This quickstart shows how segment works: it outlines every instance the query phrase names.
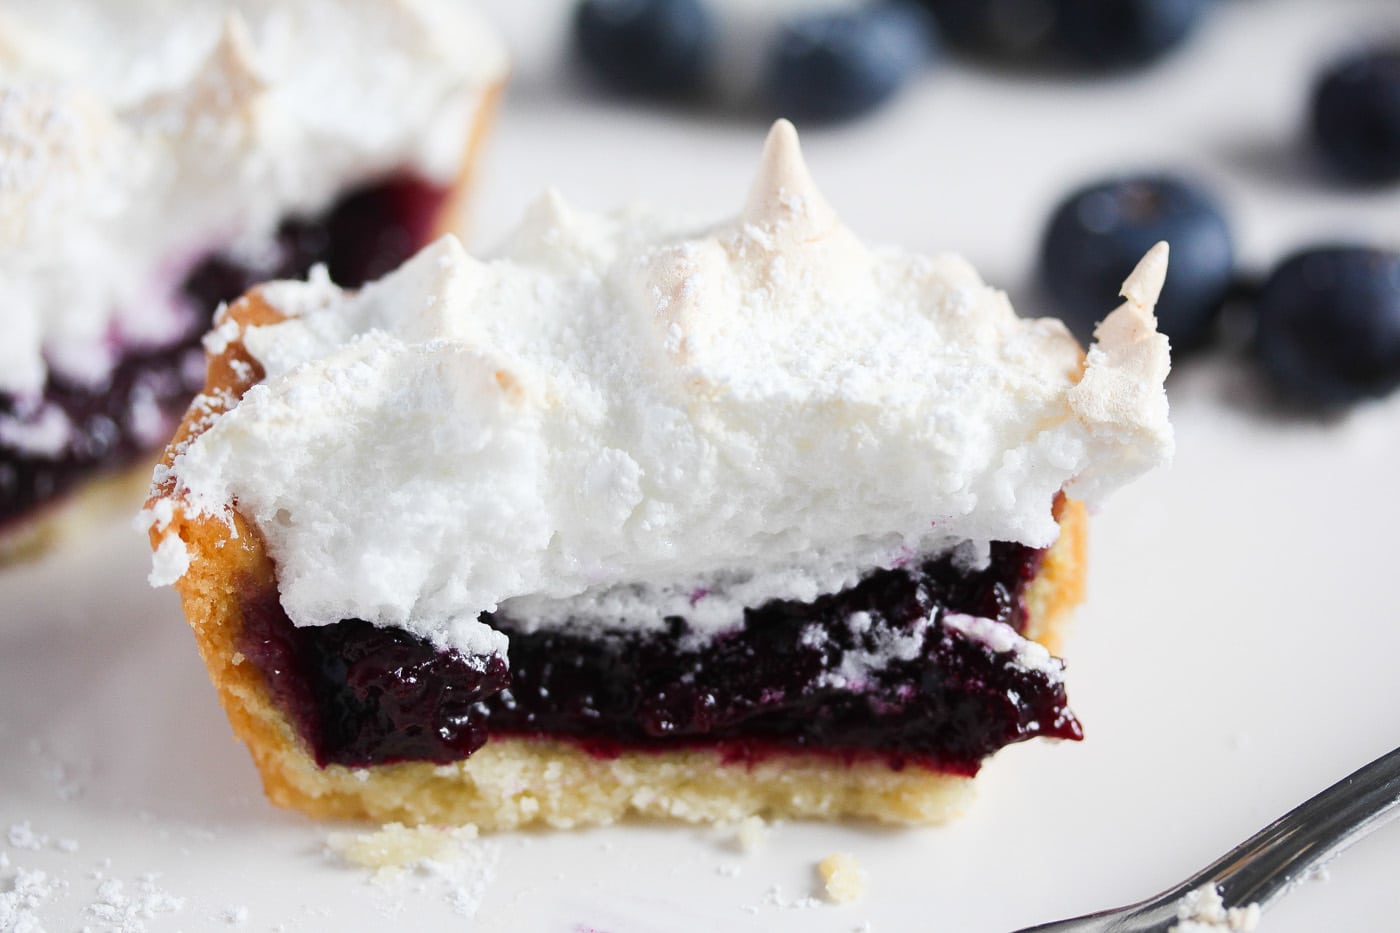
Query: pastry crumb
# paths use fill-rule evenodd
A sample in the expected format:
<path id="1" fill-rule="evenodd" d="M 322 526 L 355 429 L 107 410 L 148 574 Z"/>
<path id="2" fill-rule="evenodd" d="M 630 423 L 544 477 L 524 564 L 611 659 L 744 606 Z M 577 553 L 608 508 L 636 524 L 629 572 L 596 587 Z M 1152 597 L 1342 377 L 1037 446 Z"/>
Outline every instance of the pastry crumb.
<path id="1" fill-rule="evenodd" d="M 426 860 L 447 861 L 459 851 L 462 841 L 477 838 L 477 828 L 470 824 L 458 827 L 441 827 L 425 825 L 410 828 L 398 823 L 391 823 L 372 833 L 331 833 L 327 841 L 328 850 L 346 862 L 360 867 L 384 870 L 402 869 Z"/>
<path id="2" fill-rule="evenodd" d="M 818 864 L 817 869 L 823 881 L 825 894 L 830 901 L 839 904 L 853 903 L 865 894 L 866 874 L 852 853 L 838 852 L 828 856 Z"/>
<path id="3" fill-rule="evenodd" d="M 745 853 L 752 853 L 760 849 L 765 844 L 768 834 L 768 825 L 764 819 L 756 815 L 752 815 L 743 819 L 739 824 L 736 839 L 739 849 Z"/>
<path id="4" fill-rule="evenodd" d="M 399 823 L 390 823 L 371 833 L 331 833 L 327 840 L 327 852 L 348 864 L 373 870 L 368 881 L 383 899 L 386 911 L 394 912 L 402 909 L 407 897 L 419 897 L 430 888 L 438 890 L 445 901 L 457 915 L 467 918 L 474 916 L 494 879 L 500 856 L 500 845 L 479 839 L 476 825 L 407 827 Z"/>

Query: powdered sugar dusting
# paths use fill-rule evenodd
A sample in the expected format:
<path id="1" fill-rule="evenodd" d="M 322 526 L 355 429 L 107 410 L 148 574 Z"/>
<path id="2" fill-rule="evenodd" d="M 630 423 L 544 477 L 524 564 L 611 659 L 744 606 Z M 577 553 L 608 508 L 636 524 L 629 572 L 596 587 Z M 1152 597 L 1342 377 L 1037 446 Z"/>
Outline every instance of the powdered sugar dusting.
<path id="1" fill-rule="evenodd" d="M 737 608 L 775 598 L 809 599 L 848 585 L 862 573 L 972 540 L 1048 545 L 1058 532 L 1051 505 L 1064 486 L 1092 472 L 1098 495 L 1166 457 L 1172 442 L 1166 421 L 1129 424 L 1134 442 L 1077 418 L 1069 397 L 1080 375 L 1081 352 L 1061 324 L 1024 320 L 960 258 L 868 249 L 836 219 L 803 166 L 791 125 L 776 125 L 741 218 L 713 227 L 634 210 L 599 216 L 573 210 L 554 192 L 533 208 L 499 257 L 483 262 L 445 237 L 388 277 L 349 296 L 322 282 L 279 284 L 264 294 L 289 320 L 248 330 L 243 340 L 267 376 L 174 460 L 175 494 L 193 511 L 223 516 L 231 501 L 258 527 L 276 563 L 283 606 L 299 626 L 353 617 L 409 629 L 464 649 L 489 643 L 475 620 L 490 609 L 542 624 L 650 625 L 673 608 L 709 631 L 735 624 Z M 1160 379 L 1140 386 L 1145 395 L 1163 395 Z"/>
<path id="2" fill-rule="evenodd" d="M 28 820 L 10 826 L 6 836 L 10 847 L 38 851 L 46 847 L 49 843 L 49 837 L 35 832 Z"/>
<path id="3" fill-rule="evenodd" d="M 159 874 L 146 874 L 130 885 L 120 879 L 108 878 L 99 882 L 95 899 L 82 910 L 85 917 L 116 933 L 144 933 L 148 928 L 147 921 L 182 911 L 185 905 L 184 899 L 173 895 L 158 885 Z"/>
<path id="4" fill-rule="evenodd" d="M 15 933 L 44 933 L 39 912 L 44 905 L 63 890 L 62 882 L 39 870 L 27 870 L 20 867 L 8 881 L 8 890 L 0 889 L 0 930 Z"/>

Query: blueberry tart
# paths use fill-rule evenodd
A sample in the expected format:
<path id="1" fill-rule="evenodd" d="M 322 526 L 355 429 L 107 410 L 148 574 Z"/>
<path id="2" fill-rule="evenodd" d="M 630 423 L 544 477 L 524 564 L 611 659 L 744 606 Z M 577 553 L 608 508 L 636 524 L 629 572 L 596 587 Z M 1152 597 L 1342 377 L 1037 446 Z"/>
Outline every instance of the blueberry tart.
<path id="1" fill-rule="evenodd" d="M 204 380 L 200 342 L 215 307 L 267 279 L 303 276 L 317 263 L 348 287 L 379 277 L 447 229 L 506 68 L 497 36 L 452 0 L 368 0 L 348 6 L 314 0 L 203 3 L 175 8 L 170 3 L 25 0 L 0 9 L 0 383 L 0 560 L 30 551 L 85 513 L 118 476 L 149 472 L 149 465 Z M 125 509 L 140 501 L 140 491 L 130 490 Z"/>
<path id="2" fill-rule="evenodd" d="M 259 286 L 219 315 L 206 383 L 158 469 L 146 513 L 155 553 L 152 583 L 174 583 L 235 731 L 248 744 L 274 802 L 320 816 L 476 824 L 483 828 L 604 823 L 630 815 L 703 821 L 766 815 L 935 823 L 961 810 L 984 757 L 1022 739 L 1080 739 L 1052 646 L 1082 587 L 1085 506 L 1169 458 L 1172 442 L 1163 387 L 1169 356 L 1151 311 L 1165 272 L 1165 247 L 1155 247 L 1131 277 L 1086 355 L 1058 320 L 1022 318 L 959 257 L 866 248 L 812 185 L 791 125 L 780 121 L 768 138 L 757 179 L 738 218 L 708 225 L 639 210 L 586 214 L 547 192 L 493 258 L 472 258 L 451 236 L 439 239 L 391 274 L 352 293 L 323 275 Z"/>

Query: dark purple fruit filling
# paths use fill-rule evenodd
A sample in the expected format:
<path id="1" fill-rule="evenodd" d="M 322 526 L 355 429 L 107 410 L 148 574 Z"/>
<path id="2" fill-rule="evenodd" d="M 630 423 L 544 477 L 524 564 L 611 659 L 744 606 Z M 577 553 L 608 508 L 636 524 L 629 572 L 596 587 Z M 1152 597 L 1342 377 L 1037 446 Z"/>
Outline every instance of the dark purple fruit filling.
<path id="1" fill-rule="evenodd" d="M 302 277 L 316 264 L 325 262 L 335 282 L 353 288 L 396 267 L 427 241 L 447 191 L 407 176 L 373 183 L 347 195 L 320 217 L 288 220 L 278 229 L 274 261 L 254 266 L 223 256 L 211 256 L 196 267 L 180 288 L 196 310 L 186 332 L 165 346 L 129 348 L 106 380 L 98 386 L 78 384 L 51 373 L 39 404 L 61 410 L 73 426 L 69 443 L 57 455 L 41 456 L 0 439 L 0 529 L 64 494 L 95 473 L 131 464 L 170 434 L 182 411 L 204 381 L 199 342 L 214 309 L 222 302 L 231 301 L 259 282 L 275 278 Z M 0 417 L 22 418 L 40 408 L 34 401 L 0 393 Z"/>
<path id="2" fill-rule="evenodd" d="M 667 618 L 665 632 L 582 635 L 563 631 L 529 632 L 500 614 L 486 620 L 510 637 L 509 673 L 499 658 L 473 658 L 438 650 L 425 640 L 353 619 L 322 627 L 294 628 L 273 593 L 251 594 L 244 606 L 243 653 L 266 675 L 275 700 L 297 724 L 320 764 L 365 765 L 405 760 L 447 762 L 461 759 L 496 734 L 569 738 L 599 756 L 637 749 L 718 748 L 730 759 L 753 760 L 779 750 L 816 750 L 844 757 L 877 756 L 896 766 L 910 764 L 973 775 L 985 756 L 1008 744 L 1039 736 L 1075 739 L 1082 737 L 1059 680 L 1022 666 L 943 625 L 945 611 L 983 616 L 1023 628 L 1022 593 L 1040 565 L 1043 551 L 998 543 L 988 568 L 968 573 L 949 557 L 872 573 L 853 588 L 806 603 L 775 601 L 745 612 L 744 626 L 713 639 L 689 639 L 686 619 Z"/>
<path id="3" fill-rule="evenodd" d="M 501 657 L 466 656 L 454 651 L 439 651 L 428 642 L 399 629 L 380 628 L 359 620 L 347 620 L 325 628 L 297 628 L 290 623 L 274 590 L 250 594 L 243 602 L 244 630 L 240 650 L 263 673 L 277 705 L 289 714 L 303 735 L 311 737 L 318 763 L 363 766 L 411 759 L 445 763 L 465 759 L 487 741 L 487 725 L 478 707 L 481 701 L 508 686 L 511 677 Z"/>

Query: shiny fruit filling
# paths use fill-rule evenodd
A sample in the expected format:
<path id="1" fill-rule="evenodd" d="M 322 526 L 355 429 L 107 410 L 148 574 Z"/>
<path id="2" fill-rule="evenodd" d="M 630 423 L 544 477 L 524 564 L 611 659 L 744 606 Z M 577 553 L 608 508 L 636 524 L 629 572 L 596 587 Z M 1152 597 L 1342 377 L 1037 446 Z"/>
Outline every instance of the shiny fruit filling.
<path id="1" fill-rule="evenodd" d="M 1005 745 L 1038 736 L 1079 739 L 1081 728 L 1067 707 L 1062 683 L 942 624 L 945 612 L 979 616 L 1024 628 L 1023 592 L 1040 567 L 1044 552 L 1012 544 L 995 544 L 987 567 L 972 571 L 952 556 L 932 557 L 899 569 L 877 570 L 849 589 L 806 603 L 775 601 L 745 611 L 744 625 L 712 638 L 691 637 L 685 618 L 668 618 L 660 630 L 637 632 L 530 631 L 500 614 L 486 620 L 510 637 L 509 662 L 439 650 L 418 636 L 352 619 L 324 626 L 293 627 L 270 587 L 244 593 L 241 651 L 265 675 L 274 699 L 300 729 L 318 763 L 356 767 L 409 760 L 448 763 L 468 756 L 493 736 L 530 736 L 569 740 L 604 758 L 625 751 L 712 747 L 731 760 L 751 761 L 788 750 L 817 751 L 846 759 L 876 757 L 895 767 L 915 765 L 953 773 L 975 775 L 983 758 Z"/>

